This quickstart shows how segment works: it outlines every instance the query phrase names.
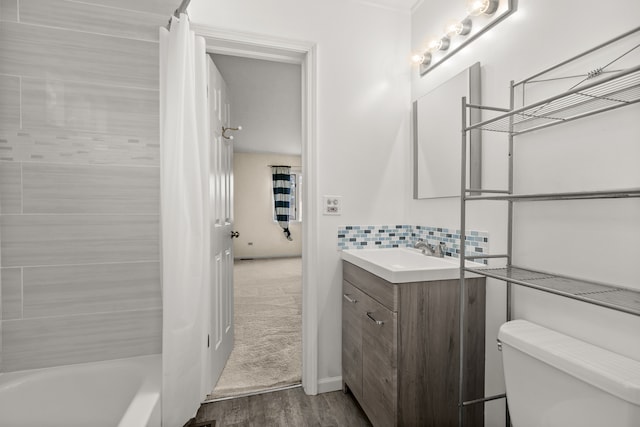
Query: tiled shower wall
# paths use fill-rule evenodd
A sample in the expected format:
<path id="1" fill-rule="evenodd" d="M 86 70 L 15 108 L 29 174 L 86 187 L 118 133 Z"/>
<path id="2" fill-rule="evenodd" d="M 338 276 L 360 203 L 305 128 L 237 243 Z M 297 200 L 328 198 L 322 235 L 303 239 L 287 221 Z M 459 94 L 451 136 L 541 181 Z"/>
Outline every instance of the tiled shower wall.
<path id="1" fill-rule="evenodd" d="M 159 126 L 158 27 L 165 24 L 179 0 L 0 0 L 0 271 L 1 275 L 0 372 L 159 353 L 161 349 L 161 302 L 159 248 Z"/>

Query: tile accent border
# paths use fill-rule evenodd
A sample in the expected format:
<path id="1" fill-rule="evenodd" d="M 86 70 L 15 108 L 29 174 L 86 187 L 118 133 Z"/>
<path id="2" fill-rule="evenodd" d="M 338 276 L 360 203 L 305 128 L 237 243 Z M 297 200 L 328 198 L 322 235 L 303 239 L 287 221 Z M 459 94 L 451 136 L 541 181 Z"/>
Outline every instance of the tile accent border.
<path id="1" fill-rule="evenodd" d="M 400 224 L 402 225 L 346 225 L 338 227 L 337 238 L 337 247 L 339 251 L 346 249 L 362 249 L 406 247 L 411 247 L 421 239 L 431 244 L 445 243 L 447 248 L 447 256 L 459 258 L 460 248 L 460 230 L 429 226 Z M 466 241 L 466 253 L 489 254 L 489 233 L 484 231 L 467 230 Z M 486 264 L 488 260 L 477 260 Z"/>
<path id="2" fill-rule="evenodd" d="M 99 164 L 133 166 L 152 166 L 156 167 L 160 166 L 159 149 L 159 139 L 154 137 L 128 136 L 109 134 L 101 134 L 68 130 L 55 131 L 54 130 L 0 130 L 0 161 L 77 164 Z"/>

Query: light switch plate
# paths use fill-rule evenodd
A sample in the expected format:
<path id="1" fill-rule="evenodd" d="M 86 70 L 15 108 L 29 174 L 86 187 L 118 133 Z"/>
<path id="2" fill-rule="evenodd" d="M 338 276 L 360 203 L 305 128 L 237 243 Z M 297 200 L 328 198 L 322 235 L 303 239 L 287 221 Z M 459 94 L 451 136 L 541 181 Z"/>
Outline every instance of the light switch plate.
<path id="1" fill-rule="evenodd" d="M 323 202 L 322 207 L 323 215 L 341 215 L 342 211 L 342 196 L 325 195 L 323 198 Z"/>

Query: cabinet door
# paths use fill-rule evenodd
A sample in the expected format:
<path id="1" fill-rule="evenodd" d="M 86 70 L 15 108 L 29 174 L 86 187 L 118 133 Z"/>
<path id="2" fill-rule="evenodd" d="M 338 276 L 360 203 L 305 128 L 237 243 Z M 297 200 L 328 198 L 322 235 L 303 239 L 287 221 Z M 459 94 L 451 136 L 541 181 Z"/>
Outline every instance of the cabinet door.
<path id="1" fill-rule="evenodd" d="M 362 405 L 374 426 L 388 427 L 397 425 L 397 314 L 391 311 L 371 298 L 367 298 L 364 305 L 366 309 L 363 320 L 362 344 L 363 374 L 363 394 Z"/>
<path id="2" fill-rule="evenodd" d="M 364 294 L 348 282 L 343 281 L 342 320 L 342 376 L 344 382 L 356 397 L 358 399 L 362 399 L 362 326 L 364 313 L 363 304 Z"/>

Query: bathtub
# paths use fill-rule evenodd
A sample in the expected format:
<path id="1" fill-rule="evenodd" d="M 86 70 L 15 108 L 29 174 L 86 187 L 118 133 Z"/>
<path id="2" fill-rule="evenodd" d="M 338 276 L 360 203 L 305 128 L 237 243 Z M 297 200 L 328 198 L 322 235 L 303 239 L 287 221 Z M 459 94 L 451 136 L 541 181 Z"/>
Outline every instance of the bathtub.
<path id="1" fill-rule="evenodd" d="M 161 385 L 161 355 L 153 355 L 140 357 L 0 374 L 0 426 L 23 427 L 45 426 L 52 427 L 161 427 L 160 395 Z"/>

